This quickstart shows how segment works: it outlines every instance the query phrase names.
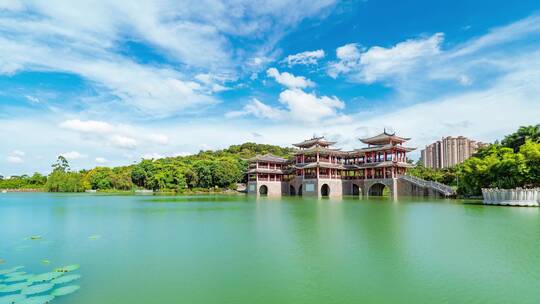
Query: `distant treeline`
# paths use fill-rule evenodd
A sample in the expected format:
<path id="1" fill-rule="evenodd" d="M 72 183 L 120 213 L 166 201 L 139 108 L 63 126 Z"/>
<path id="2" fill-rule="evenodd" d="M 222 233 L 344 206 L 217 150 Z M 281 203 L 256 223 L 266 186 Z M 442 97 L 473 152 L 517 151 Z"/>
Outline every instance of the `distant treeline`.
<path id="1" fill-rule="evenodd" d="M 89 189 L 102 190 L 120 190 L 149 189 L 163 191 L 186 192 L 213 189 L 221 189 L 234 188 L 237 182 L 245 182 L 247 166 L 246 159 L 259 154 L 271 153 L 275 155 L 286 157 L 292 153 L 294 149 L 270 145 L 251 143 L 246 143 L 239 145 L 234 145 L 224 150 L 212 151 L 202 151 L 194 155 L 163 158 L 154 160 L 142 160 L 137 164 L 112 168 L 106 167 L 97 167 L 90 170 L 72 171 L 67 160 L 60 155 L 52 167 L 52 173 L 47 176 L 36 173 L 31 176 L 14 176 L 8 179 L 0 178 L 0 189 L 41 189 L 52 192 L 82 192 Z"/>
<path id="2" fill-rule="evenodd" d="M 540 187 L 540 125 L 534 126 L 522 126 L 515 132 L 505 137 L 501 142 L 497 142 L 479 150 L 474 156 L 468 159 L 463 163 L 453 167 L 436 170 L 424 167 L 419 163 L 417 167 L 409 170 L 409 174 L 428 180 L 436 181 L 456 187 L 460 195 L 471 196 L 481 195 L 481 188 L 493 188 Z"/>

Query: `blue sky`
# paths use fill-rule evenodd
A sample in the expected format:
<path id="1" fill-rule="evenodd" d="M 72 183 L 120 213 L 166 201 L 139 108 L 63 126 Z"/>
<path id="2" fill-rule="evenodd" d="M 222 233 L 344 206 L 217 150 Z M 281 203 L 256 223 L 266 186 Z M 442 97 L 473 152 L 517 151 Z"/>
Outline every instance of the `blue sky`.
<path id="1" fill-rule="evenodd" d="M 409 144 L 419 148 L 443 136 L 463 135 L 489 143 L 525 124 L 538 123 L 540 114 L 540 8 L 539 1 L 338 1 L 330 0 L 253 2 L 249 1 L 152 1 L 28 1 L 0 0 L 0 174 L 6 175 L 50 171 L 50 165 L 58 155 L 65 155 L 76 169 L 132 163 L 142 159 L 194 153 L 202 149 L 215 149 L 249 141 L 287 146 L 315 134 L 335 139 L 342 148 L 360 147 L 357 138 L 376 134 L 386 128 L 413 138 Z"/>

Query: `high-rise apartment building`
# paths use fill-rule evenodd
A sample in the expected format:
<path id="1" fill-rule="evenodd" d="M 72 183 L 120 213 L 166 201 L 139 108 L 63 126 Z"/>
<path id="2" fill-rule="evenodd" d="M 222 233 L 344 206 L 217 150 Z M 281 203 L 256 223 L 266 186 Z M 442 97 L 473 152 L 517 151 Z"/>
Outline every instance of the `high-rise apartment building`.
<path id="1" fill-rule="evenodd" d="M 461 163 L 472 156 L 480 148 L 486 146 L 486 144 L 461 136 L 455 137 L 449 136 L 441 139 L 441 140 L 426 146 L 424 150 L 421 151 L 421 161 L 425 167 L 437 169 L 451 167 Z"/>

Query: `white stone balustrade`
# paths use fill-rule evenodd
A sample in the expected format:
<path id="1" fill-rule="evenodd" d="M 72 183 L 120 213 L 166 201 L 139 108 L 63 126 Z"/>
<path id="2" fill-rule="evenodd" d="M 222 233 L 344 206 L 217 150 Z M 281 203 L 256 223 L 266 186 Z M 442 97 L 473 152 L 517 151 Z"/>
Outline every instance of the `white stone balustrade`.
<path id="1" fill-rule="evenodd" d="M 494 188 L 492 189 L 482 189 L 483 198 L 484 204 L 491 205 L 497 205 L 520 206 L 540 206 L 540 188 L 526 189 L 519 188 L 515 189 L 500 189 Z"/>

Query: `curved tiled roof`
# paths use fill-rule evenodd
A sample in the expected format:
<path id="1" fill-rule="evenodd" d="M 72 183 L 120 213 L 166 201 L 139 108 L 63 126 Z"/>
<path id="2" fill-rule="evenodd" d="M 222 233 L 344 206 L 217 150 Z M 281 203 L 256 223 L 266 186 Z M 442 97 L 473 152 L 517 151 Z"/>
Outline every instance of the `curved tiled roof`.
<path id="1" fill-rule="evenodd" d="M 394 148 L 408 152 L 416 150 L 416 148 L 406 147 L 399 145 L 386 144 L 384 145 L 380 145 L 368 147 L 361 148 L 359 149 L 355 149 L 354 151 L 350 152 L 350 154 L 368 152 L 373 152 L 381 150 L 385 150 L 389 149 Z"/>
<path id="2" fill-rule="evenodd" d="M 274 154 L 266 154 L 264 155 L 257 155 L 249 159 L 248 158 L 248 162 L 262 162 L 260 161 L 279 163 L 286 163 L 287 161 L 287 159 L 273 155 Z"/>
<path id="3" fill-rule="evenodd" d="M 395 133 L 391 134 L 386 132 L 386 129 L 384 132 L 378 135 L 372 137 L 359 139 L 361 140 L 360 141 L 366 144 L 374 144 L 376 145 L 381 144 L 385 144 L 390 143 L 390 141 L 401 143 L 402 143 L 411 139 L 397 136 L 396 137 Z"/>
<path id="4" fill-rule="evenodd" d="M 329 146 L 334 144 L 337 142 L 332 142 L 328 141 L 323 137 L 314 137 L 314 138 L 307 140 L 305 140 L 299 143 L 295 144 L 293 144 L 293 146 L 306 148 L 307 147 L 311 147 L 315 145 L 325 146 Z"/>
<path id="5" fill-rule="evenodd" d="M 348 153 L 340 150 L 342 149 L 335 149 L 318 146 L 314 146 L 307 149 L 301 150 L 296 151 L 295 153 L 296 155 L 301 154 L 307 154 L 319 152 L 331 154 L 345 155 Z"/>

